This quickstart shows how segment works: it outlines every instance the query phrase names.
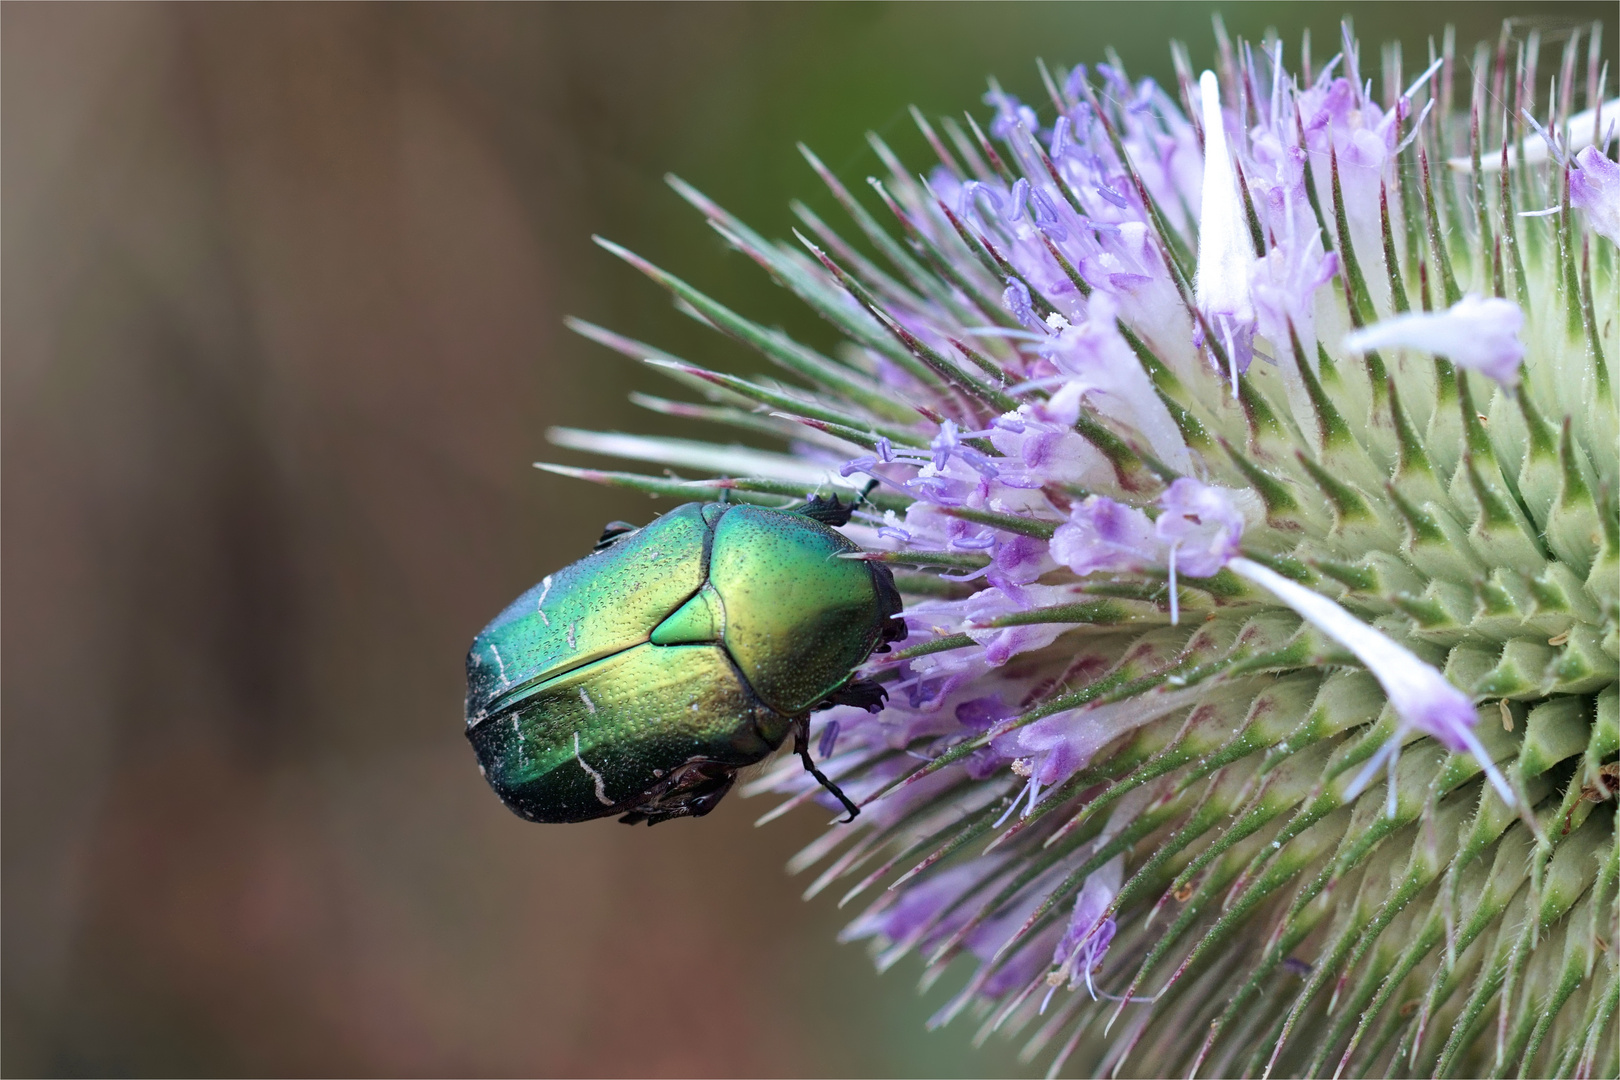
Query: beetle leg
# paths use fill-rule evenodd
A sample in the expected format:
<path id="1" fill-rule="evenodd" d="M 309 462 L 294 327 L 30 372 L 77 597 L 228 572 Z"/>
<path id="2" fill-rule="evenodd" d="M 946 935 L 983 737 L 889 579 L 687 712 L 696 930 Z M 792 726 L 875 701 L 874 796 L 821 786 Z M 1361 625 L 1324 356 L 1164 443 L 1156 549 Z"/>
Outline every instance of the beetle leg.
<path id="1" fill-rule="evenodd" d="M 737 769 L 733 766 L 703 758 L 694 758 L 664 777 L 660 783 L 629 807 L 627 812 L 618 819 L 621 823 L 634 825 L 645 821 L 649 826 L 680 817 L 699 817 L 708 814 L 732 787 Z"/>
<path id="2" fill-rule="evenodd" d="M 819 783 L 842 803 L 850 815 L 842 823 L 852 822 L 859 813 L 859 809 L 839 788 L 814 765 L 809 752 L 808 737 L 808 716 L 800 716 L 796 722 L 794 728 L 795 743 L 794 751 L 801 759 L 805 768 Z"/>
<path id="3" fill-rule="evenodd" d="M 847 684 L 835 691 L 816 707 L 817 711 L 837 705 L 847 705 L 861 708 L 873 714 L 881 711 L 888 696 L 886 689 L 879 683 L 869 680 L 856 680 Z"/>
<path id="4" fill-rule="evenodd" d="M 610 522 L 605 525 L 599 539 L 594 546 L 593 552 L 603 550 L 625 536 L 638 530 L 638 527 L 625 522 L 616 520 Z"/>
<path id="5" fill-rule="evenodd" d="M 849 522 L 856 504 L 853 502 L 847 505 L 841 503 L 836 494 L 830 498 L 824 498 L 818 494 L 810 497 L 805 504 L 793 512 L 833 527 L 843 526 Z"/>

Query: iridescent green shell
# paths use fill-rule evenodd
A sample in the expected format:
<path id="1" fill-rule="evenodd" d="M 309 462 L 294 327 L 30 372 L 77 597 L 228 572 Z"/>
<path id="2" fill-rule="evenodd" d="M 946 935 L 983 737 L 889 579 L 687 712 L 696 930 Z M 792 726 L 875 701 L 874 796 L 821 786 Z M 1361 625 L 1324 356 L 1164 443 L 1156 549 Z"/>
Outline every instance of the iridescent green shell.
<path id="1" fill-rule="evenodd" d="M 898 635 L 899 598 L 885 566 L 846 557 L 860 550 L 833 528 L 803 513 L 753 505 L 685 504 L 545 579 L 517 599 L 479 633 L 468 654 L 467 730 L 487 779 L 511 810 L 530 820 L 568 823 L 616 813 L 633 822 L 705 814 L 725 794 L 736 771 L 776 751 L 798 720 L 844 687 L 872 651 Z"/>

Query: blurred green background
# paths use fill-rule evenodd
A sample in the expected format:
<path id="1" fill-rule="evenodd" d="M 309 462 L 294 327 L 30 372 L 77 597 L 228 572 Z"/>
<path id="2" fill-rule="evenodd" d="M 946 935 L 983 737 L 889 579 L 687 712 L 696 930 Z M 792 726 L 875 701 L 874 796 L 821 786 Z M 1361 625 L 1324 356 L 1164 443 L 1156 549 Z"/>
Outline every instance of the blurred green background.
<path id="1" fill-rule="evenodd" d="M 837 217 L 793 146 L 805 139 L 853 186 L 878 166 L 862 135 L 870 127 L 926 167 L 906 104 L 937 113 L 977 109 L 987 74 L 1041 107 L 1035 56 L 1068 66 L 1116 47 L 1133 73 L 1169 77 L 1168 38 L 1186 40 L 1198 64 L 1212 58 L 1211 5 L 1129 2 L 1056 5 L 5 5 L 3 9 L 3 715 L 3 1071 L 9 1074 L 967 1075 L 1024 1072 L 1005 1043 L 970 1049 L 971 1023 L 928 1034 L 922 1023 L 954 986 L 916 996 L 914 963 L 875 977 L 861 948 L 833 942 L 850 913 L 825 896 L 805 905 L 782 865 L 826 820 L 812 809 L 756 832 L 761 805 L 733 797 L 708 819 L 634 831 L 612 822 L 537 828 L 507 813 L 480 780 L 462 736 L 462 651 L 482 622 L 541 575 L 586 552 L 605 519 L 646 520 L 658 506 L 535 472 L 533 459 L 578 460 L 543 443 L 548 424 L 674 431 L 624 398 L 668 384 L 562 329 L 574 313 L 712 365 L 752 366 L 738 350 L 674 311 L 657 289 L 589 243 L 593 231 L 612 236 L 748 312 L 826 345 L 829 333 L 720 242 L 660 179 L 672 169 L 768 233 L 786 235 L 793 195 Z M 1376 42 L 1400 36 L 1411 74 L 1446 19 L 1457 24 L 1464 57 L 1509 14 L 1530 14 L 1552 43 L 1583 19 L 1612 19 L 1604 4 L 1222 4 L 1233 35 L 1279 28 L 1293 63 L 1300 29 L 1311 27 L 1317 64 L 1336 50 L 1338 16 L 1352 14 L 1376 81 Z"/>

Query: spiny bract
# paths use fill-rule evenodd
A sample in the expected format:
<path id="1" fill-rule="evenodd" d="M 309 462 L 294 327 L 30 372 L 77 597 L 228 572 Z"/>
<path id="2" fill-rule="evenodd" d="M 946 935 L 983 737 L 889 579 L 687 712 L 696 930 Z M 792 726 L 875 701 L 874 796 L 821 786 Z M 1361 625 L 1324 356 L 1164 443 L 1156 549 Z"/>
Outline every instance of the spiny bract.
<path id="1" fill-rule="evenodd" d="M 1327 65 L 1285 70 L 1281 44 L 1220 41 L 1218 72 L 1198 76 L 1177 49 L 1178 94 L 1127 77 L 1117 62 L 1043 74 L 1051 121 L 991 85 L 989 125 L 916 119 L 939 161 L 919 179 L 873 136 L 886 173 L 861 200 L 805 150 L 864 241 L 863 252 L 798 203 L 802 246 L 768 241 L 678 180 L 671 181 L 724 238 L 835 326 L 845 339 L 831 356 L 753 322 L 605 240 L 699 320 L 757 349 L 791 376 L 782 382 L 709 371 L 584 322 L 574 328 L 697 391 L 705 405 L 640 398 L 650 408 L 788 442 L 788 452 L 556 429 L 556 443 L 729 478 L 692 481 L 548 466 L 557 472 L 684 499 L 706 492 L 764 501 L 878 481 L 850 533 L 897 568 L 915 643 L 867 665 L 892 698 L 876 716 L 841 707 L 817 718 L 824 767 L 866 810 L 796 857 L 796 871 L 826 863 L 809 894 L 841 881 L 842 902 L 875 895 L 844 936 L 872 940 L 880 969 L 919 953 L 928 985 L 963 955 L 978 966 L 935 1023 L 967 1012 L 1060 1067 L 1152 1074 L 1614 1074 L 1619 1071 L 1616 792 L 1619 539 L 1614 383 L 1620 169 L 1607 156 L 1620 103 L 1606 103 L 1596 29 L 1569 38 L 1549 78 L 1535 34 L 1456 62 L 1451 39 L 1415 73 L 1386 48 L 1379 96 L 1353 37 Z M 752 786 L 791 795 L 779 810 L 825 797 L 791 760 Z"/>

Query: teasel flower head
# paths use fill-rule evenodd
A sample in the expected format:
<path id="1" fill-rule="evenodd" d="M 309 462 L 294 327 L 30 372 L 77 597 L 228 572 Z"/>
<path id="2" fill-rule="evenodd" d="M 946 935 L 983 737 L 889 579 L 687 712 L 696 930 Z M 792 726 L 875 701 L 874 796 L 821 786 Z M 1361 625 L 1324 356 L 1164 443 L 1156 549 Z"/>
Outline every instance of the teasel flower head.
<path id="1" fill-rule="evenodd" d="M 559 445 L 656 463 L 665 475 L 545 467 L 662 496 L 787 502 L 818 490 L 861 499 L 848 533 L 896 572 L 911 638 L 865 668 L 889 693 L 880 711 L 836 707 L 814 719 L 820 765 L 864 809 L 792 860 L 856 912 L 843 938 L 869 941 L 881 969 L 915 956 L 926 987 L 969 957 L 973 973 L 933 1019 L 1018 1037 L 1053 1069 L 1156 1075 L 1583 1074 L 1619 1072 L 1620 853 L 1615 824 L 1620 588 L 1616 398 L 1611 373 L 1620 303 L 1620 176 L 1595 31 L 1570 38 L 1549 79 L 1534 38 L 1479 53 L 1470 76 L 1450 45 L 1414 72 L 1386 48 L 1379 95 L 1349 31 L 1326 65 L 1289 65 L 1281 43 L 1220 40 L 1220 64 L 1198 75 L 1180 48 L 1174 88 L 1129 78 L 1116 62 L 1041 73 L 1048 98 L 1036 108 L 991 85 L 985 121 L 916 118 L 936 160 L 907 165 L 872 136 L 886 173 L 853 186 L 804 152 L 853 225 L 842 234 L 802 204 L 796 243 L 769 241 L 677 179 L 671 183 L 734 246 L 833 325 L 843 341 L 828 353 L 758 324 L 612 243 L 602 244 L 671 292 L 683 312 L 759 351 L 781 371 L 776 380 L 713 371 L 583 322 L 576 330 L 677 380 L 698 402 L 637 398 L 658 412 L 725 424 L 775 449 L 558 429 Z M 830 798 L 790 759 L 751 785 L 786 798 L 765 817 Z"/>

